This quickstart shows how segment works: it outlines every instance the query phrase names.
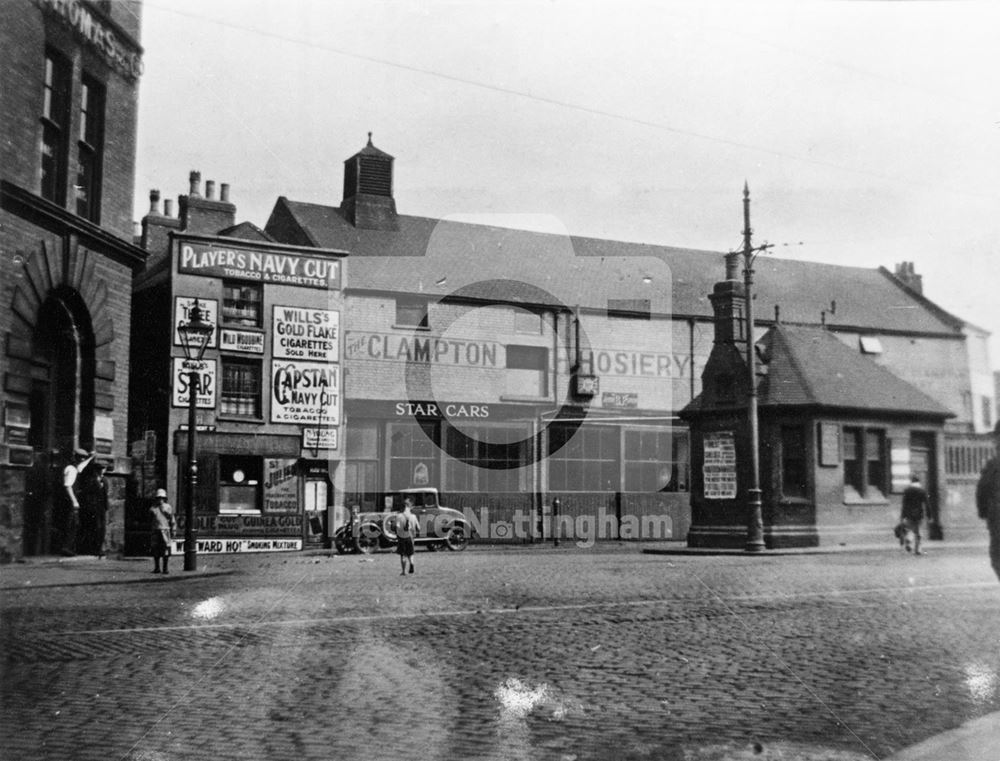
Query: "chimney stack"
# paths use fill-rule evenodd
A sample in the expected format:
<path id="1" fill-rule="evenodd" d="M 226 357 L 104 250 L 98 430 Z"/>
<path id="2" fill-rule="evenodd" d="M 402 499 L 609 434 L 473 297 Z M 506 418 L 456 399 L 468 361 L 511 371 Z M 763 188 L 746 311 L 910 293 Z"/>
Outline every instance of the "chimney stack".
<path id="1" fill-rule="evenodd" d="M 903 262 L 896 265 L 895 276 L 912 290 L 921 295 L 923 294 L 922 285 L 922 275 L 916 274 L 913 262 Z"/>
<path id="2" fill-rule="evenodd" d="M 200 196 L 201 173 L 197 171 L 190 171 L 190 195 L 179 197 L 179 216 L 182 230 L 192 233 L 214 235 L 235 225 L 236 207 L 229 202 L 229 184 L 222 184 L 223 199 L 219 200 L 215 199 L 216 191 L 216 182 L 208 179 L 205 184 L 205 196 Z"/>

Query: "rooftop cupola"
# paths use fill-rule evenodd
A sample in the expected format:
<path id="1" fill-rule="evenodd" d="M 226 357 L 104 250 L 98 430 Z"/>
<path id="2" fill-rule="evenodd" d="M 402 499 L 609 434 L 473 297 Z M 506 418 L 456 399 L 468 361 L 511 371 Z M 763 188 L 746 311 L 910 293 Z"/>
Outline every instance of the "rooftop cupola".
<path id="1" fill-rule="evenodd" d="M 374 146 L 369 131 L 367 145 L 360 151 L 345 161 L 343 199 L 340 207 L 347 219 L 356 227 L 367 229 L 397 230 L 395 203 L 393 197 L 393 157 Z"/>

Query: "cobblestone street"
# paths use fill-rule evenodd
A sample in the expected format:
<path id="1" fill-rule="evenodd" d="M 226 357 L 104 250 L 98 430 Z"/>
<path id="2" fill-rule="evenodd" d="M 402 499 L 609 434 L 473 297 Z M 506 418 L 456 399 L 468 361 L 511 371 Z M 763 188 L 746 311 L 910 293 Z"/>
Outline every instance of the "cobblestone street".
<path id="1" fill-rule="evenodd" d="M 178 557 L 168 578 L 149 575 L 147 561 L 113 561 L 81 563 L 2 569 L 3 759 L 123 759 L 149 761 L 189 759 L 578 759 L 876 759 L 998 709 L 1000 591 L 982 550 L 934 547 L 922 558 L 893 550 L 757 557 L 642 554 L 637 547 L 474 549 L 464 553 L 417 553 L 417 574 L 400 578 L 397 556 L 201 556 L 198 574 L 185 576 Z"/>

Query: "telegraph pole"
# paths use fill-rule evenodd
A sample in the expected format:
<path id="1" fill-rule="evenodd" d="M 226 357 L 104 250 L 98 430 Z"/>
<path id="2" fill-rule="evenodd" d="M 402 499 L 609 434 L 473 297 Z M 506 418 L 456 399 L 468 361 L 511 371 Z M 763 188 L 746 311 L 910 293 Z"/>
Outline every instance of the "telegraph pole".
<path id="1" fill-rule="evenodd" d="M 743 247 L 747 334 L 746 338 L 748 378 L 748 431 L 750 443 L 750 482 L 747 499 L 747 540 L 745 548 L 746 552 L 759 552 L 765 550 L 763 534 L 762 504 L 760 482 L 759 448 L 758 394 L 756 374 L 756 359 L 754 333 L 753 292 L 753 263 L 758 253 L 770 247 L 767 243 L 754 250 L 751 241 L 752 229 L 750 225 L 750 204 L 748 184 L 745 180 L 743 199 L 744 221 L 744 243 Z"/>

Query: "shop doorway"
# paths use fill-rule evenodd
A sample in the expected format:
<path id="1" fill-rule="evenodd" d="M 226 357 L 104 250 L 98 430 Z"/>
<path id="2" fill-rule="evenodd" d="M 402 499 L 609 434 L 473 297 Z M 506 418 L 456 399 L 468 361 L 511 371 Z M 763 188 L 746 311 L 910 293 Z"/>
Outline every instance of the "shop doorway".
<path id="1" fill-rule="evenodd" d="M 59 289 L 51 293 L 40 308 L 32 340 L 29 442 L 33 450 L 33 464 L 27 475 L 24 511 L 24 555 L 31 556 L 52 554 L 60 544 L 65 517 L 59 510 L 59 491 L 62 487 L 62 471 L 76 447 L 91 448 L 93 443 L 94 417 L 94 378 L 95 372 L 94 335 L 88 310 L 77 292 L 67 289 Z"/>

